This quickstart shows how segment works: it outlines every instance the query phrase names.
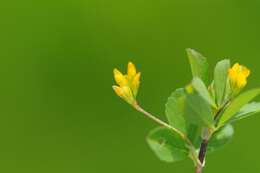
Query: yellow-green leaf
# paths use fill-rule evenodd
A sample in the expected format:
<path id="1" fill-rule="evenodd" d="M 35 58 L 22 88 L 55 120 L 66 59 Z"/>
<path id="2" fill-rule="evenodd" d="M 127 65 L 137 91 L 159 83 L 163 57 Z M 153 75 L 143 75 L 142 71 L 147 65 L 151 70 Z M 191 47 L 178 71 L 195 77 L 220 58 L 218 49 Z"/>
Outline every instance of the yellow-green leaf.
<path id="1" fill-rule="evenodd" d="M 224 125 L 246 104 L 254 98 L 259 94 L 260 94 L 260 90 L 259 88 L 257 89 L 253 89 L 245 92 L 236 97 L 228 106 L 224 112 L 220 117 L 218 123 L 218 128 L 223 126 Z"/>
<path id="2" fill-rule="evenodd" d="M 231 119 L 231 123 L 232 122 L 242 119 L 246 118 L 252 115 L 256 114 L 260 112 L 260 102 L 254 102 L 247 104 L 242 107 L 239 111 L 239 112 L 235 114 L 233 118 Z"/>

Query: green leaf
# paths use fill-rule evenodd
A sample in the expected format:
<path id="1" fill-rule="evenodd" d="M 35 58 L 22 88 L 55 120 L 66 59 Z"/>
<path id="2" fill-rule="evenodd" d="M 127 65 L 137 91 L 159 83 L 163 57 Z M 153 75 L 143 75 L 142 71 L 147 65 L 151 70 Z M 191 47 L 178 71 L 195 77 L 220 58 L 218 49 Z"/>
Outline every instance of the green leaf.
<path id="1" fill-rule="evenodd" d="M 166 104 L 166 115 L 170 125 L 176 128 L 185 134 L 187 134 L 186 127 L 186 122 L 184 118 L 185 99 L 186 95 L 184 89 L 182 88 L 175 90 L 168 99 L 167 103 Z"/>
<path id="2" fill-rule="evenodd" d="M 168 99 L 167 103 L 166 104 L 166 116 L 169 122 L 169 124 L 182 132 L 186 135 L 188 136 L 188 137 L 192 142 L 195 146 L 199 146 L 201 140 L 200 136 L 201 128 L 197 127 L 197 126 L 186 121 L 185 116 L 186 97 L 186 93 L 184 89 L 183 88 L 179 88 L 174 91 Z"/>
<path id="3" fill-rule="evenodd" d="M 209 90 L 208 88 L 211 98 L 213 99 L 211 100 L 216 100 L 215 92 L 214 87 L 214 79 L 209 86 Z"/>
<path id="4" fill-rule="evenodd" d="M 227 79 L 225 90 L 225 92 L 223 100 L 223 104 L 221 105 L 222 107 L 224 103 L 225 104 L 227 102 L 229 102 L 227 101 L 231 99 L 230 98 L 232 95 L 232 91 L 230 83 L 231 82 Z"/>
<path id="5" fill-rule="evenodd" d="M 226 59 L 217 63 L 217 64 L 215 68 L 214 75 L 214 87 L 216 95 L 217 103 L 219 106 L 223 103 L 225 96 L 226 85 L 228 77 L 228 70 L 230 67 L 230 60 Z"/>
<path id="6" fill-rule="evenodd" d="M 259 88 L 257 89 L 253 89 L 245 92 L 235 98 L 230 104 L 219 119 L 218 124 L 218 128 L 222 126 L 232 118 L 242 107 L 254 98 L 259 94 L 260 94 L 260 90 Z"/>
<path id="7" fill-rule="evenodd" d="M 194 89 L 198 92 L 198 94 L 208 102 L 212 107 L 216 108 L 216 105 L 214 101 L 210 95 L 210 94 L 207 88 L 201 79 L 197 77 L 194 77 L 192 81 L 192 85 Z"/>
<path id="8" fill-rule="evenodd" d="M 186 146 L 186 144 L 184 140 L 177 134 L 170 130 L 165 128 L 160 127 L 155 129 L 150 132 L 147 138 L 147 141 L 150 147 L 159 158 L 161 160 L 167 162 L 173 162 L 183 160 L 188 157 L 189 153 L 189 149 Z"/>
<path id="9" fill-rule="evenodd" d="M 194 92 L 192 93 L 187 93 L 187 103 L 185 107 L 185 117 L 189 123 L 195 124 L 199 126 L 206 126 L 210 128 L 213 128 L 213 124 L 214 118 L 212 114 L 212 111 L 210 106 L 198 93 Z"/>
<path id="10" fill-rule="evenodd" d="M 235 114 L 233 118 L 232 117 L 231 122 L 237 121 L 238 120 L 243 119 L 255 114 L 260 112 L 260 102 L 254 102 L 247 104 L 242 107 L 237 114 Z"/>
<path id="11" fill-rule="evenodd" d="M 199 126 L 194 124 L 190 123 L 187 128 L 188 134 L 189 135 L 187 135 L 189 139 L 190 139 L 192 143 L 195 147 L 196 148 L 200 147 L 200 145 L 202 141 L 201 135 L 202 127 Z"/>
<path id="12" fill-rule="evenodd" d="M 208 152 L 212 152 L 219 149 L 224 146 L 230 142 L 232 138 L 234 133 L 234 129 L 233 129 L 232 125 L 228 124 L 227 125 L 223 127 L 216 132 L 214 133 L 209 142 L 208 147 Z"/>
<path id="13" fill-rule="evenodd" d="M 208 65 L 207 60 L 204 56 L 192 49 L 186 49 L 189 60 L 191 67 L 191 72 L 192 70 L 193 77 L 197 77 L 201 78 L 204 82 L 204 83 L 208 84 Z"/>

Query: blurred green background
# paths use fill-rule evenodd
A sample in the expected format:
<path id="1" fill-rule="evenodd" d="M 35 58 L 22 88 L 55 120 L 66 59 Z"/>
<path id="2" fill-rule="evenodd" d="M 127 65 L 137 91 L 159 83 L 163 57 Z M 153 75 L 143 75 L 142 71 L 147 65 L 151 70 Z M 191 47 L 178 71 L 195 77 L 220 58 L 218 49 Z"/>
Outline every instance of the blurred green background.
<path id="1" fill-rule="evenodd" d="M 254 0 L 195 0 L 162 0 L 158 1 L 148 0 L 75 0 L 71 1 L 63 0 L 11 0 L 0 2 L 0 72 L 1 77 L 0 92 L 0 172 L 7 173 L 156 173 L 176 172 L 187 173 L 193 172 L 193 166 L 190 160 L 173 164 L 168 164 L 160 162 L 148 147 L 144 139 L 148 131 L 156 126 L 118 98 L 111 89 L 113 83 L 112 70 L 115 66 L 125 71 L 128 60 L 132 60 L 142 72 L 142 85 L 138 99 L 144 108 L 159 115 L 164 120 L 164 105 L 171 92 L 176 88 L 184 86 L 190 81 L 191 77 L 188 61 L 184 50 L 188 47 L 194 48 L 207 56 L 212 68 L 219 59 L 229 58 L 234 62 L 240 62 L 247 65 L 252 71 L 248 88 L 259 86 L 260 82 L 260 46 L 260 1 Z M 259 157 L 260 153 L 259 149 L 260 141 L 258 137 L 260 128 L 260 117 L 256 116 L 236 123 L 235 128 L 235 136 L 231 144 L 220 151 L 207 157 L 207 165 L 204 172 L 213 173 L 233 173 L 260 172 Z"/>

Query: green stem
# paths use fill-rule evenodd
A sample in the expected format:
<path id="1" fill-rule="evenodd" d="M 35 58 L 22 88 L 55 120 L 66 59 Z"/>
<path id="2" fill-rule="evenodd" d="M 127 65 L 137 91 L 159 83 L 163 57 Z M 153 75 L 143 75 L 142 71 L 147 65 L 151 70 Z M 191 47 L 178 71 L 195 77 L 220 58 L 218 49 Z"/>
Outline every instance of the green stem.
<path id="1" fill-rule="evenodd" d="M 201 173 L 202 171 L 205 160 L 206 152 L 207 150 L 208 140 L 203 140 L 203 142 L 201 143 L 198 159 L 200 160 L 201 164 L 199 165 L 197 165 L 195 172 L 196 173 Z"/>
<path id="2" fill-rule="evenodd" d="M 199 165 L 196 167 L 195 173 L 201 173 L 202 171 L 202 169 L 203 167 Z"/>
<path id="3" fill-rule="evenodd" d="M 175 132 L 183 138 L 188 144 L 192 144 L 191 142 L 182 132 L 168 124 L 161 120 L 156 117 L 150 113 L 148 112 L 138 105 L 137 106 L 136 104 L 135 109 L 138 111 L 142 113 L 148 118 L 154 121 L 158 124 L 171 130 Z"/>

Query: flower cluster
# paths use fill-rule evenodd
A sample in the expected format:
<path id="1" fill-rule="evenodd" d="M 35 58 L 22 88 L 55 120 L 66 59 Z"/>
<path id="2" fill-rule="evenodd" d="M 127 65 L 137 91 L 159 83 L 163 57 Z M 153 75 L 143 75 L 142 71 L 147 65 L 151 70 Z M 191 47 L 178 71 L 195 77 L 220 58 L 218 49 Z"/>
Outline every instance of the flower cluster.
<path id="1" fill-rule="evenodd" d="M 139 89 L 141 73 L 137 71 L 135 66 L 132 62 L 128 62 L 128 67 L 127 74 L 122 74 L 119 70 L 115 68 L 114 71 L 114 78 L 118 86 L 114 85 L 113 88 L 116 94 L 126 101 L 127 102 L 132 105 L 136 105 L 136 97 Z M 247 83 L 247 79 L 250 74 L 250 70 L 246 67 L 239 64 L 240 63 L 235 63 L 228 71 L 228 76 L 229 78 L 231 91 L 236 94 L 243 88 L 244 88 Z"/>
<path id="2" fill-rule="evenodd" d="M 123 75 L 118 69 L 114 69 L 114 78 L 118 86 L 115 86 L 114 84 L 113 88 L 116 94 L 130 104 L 134 106 L 135 104 L 136 106 L 136 97 L 139 89 L 140 83 L 141 72 L 137 72 L 135 65 L 131 62 L 129 62 L 128 65 L 128 70 L 126 75 Z"/>

